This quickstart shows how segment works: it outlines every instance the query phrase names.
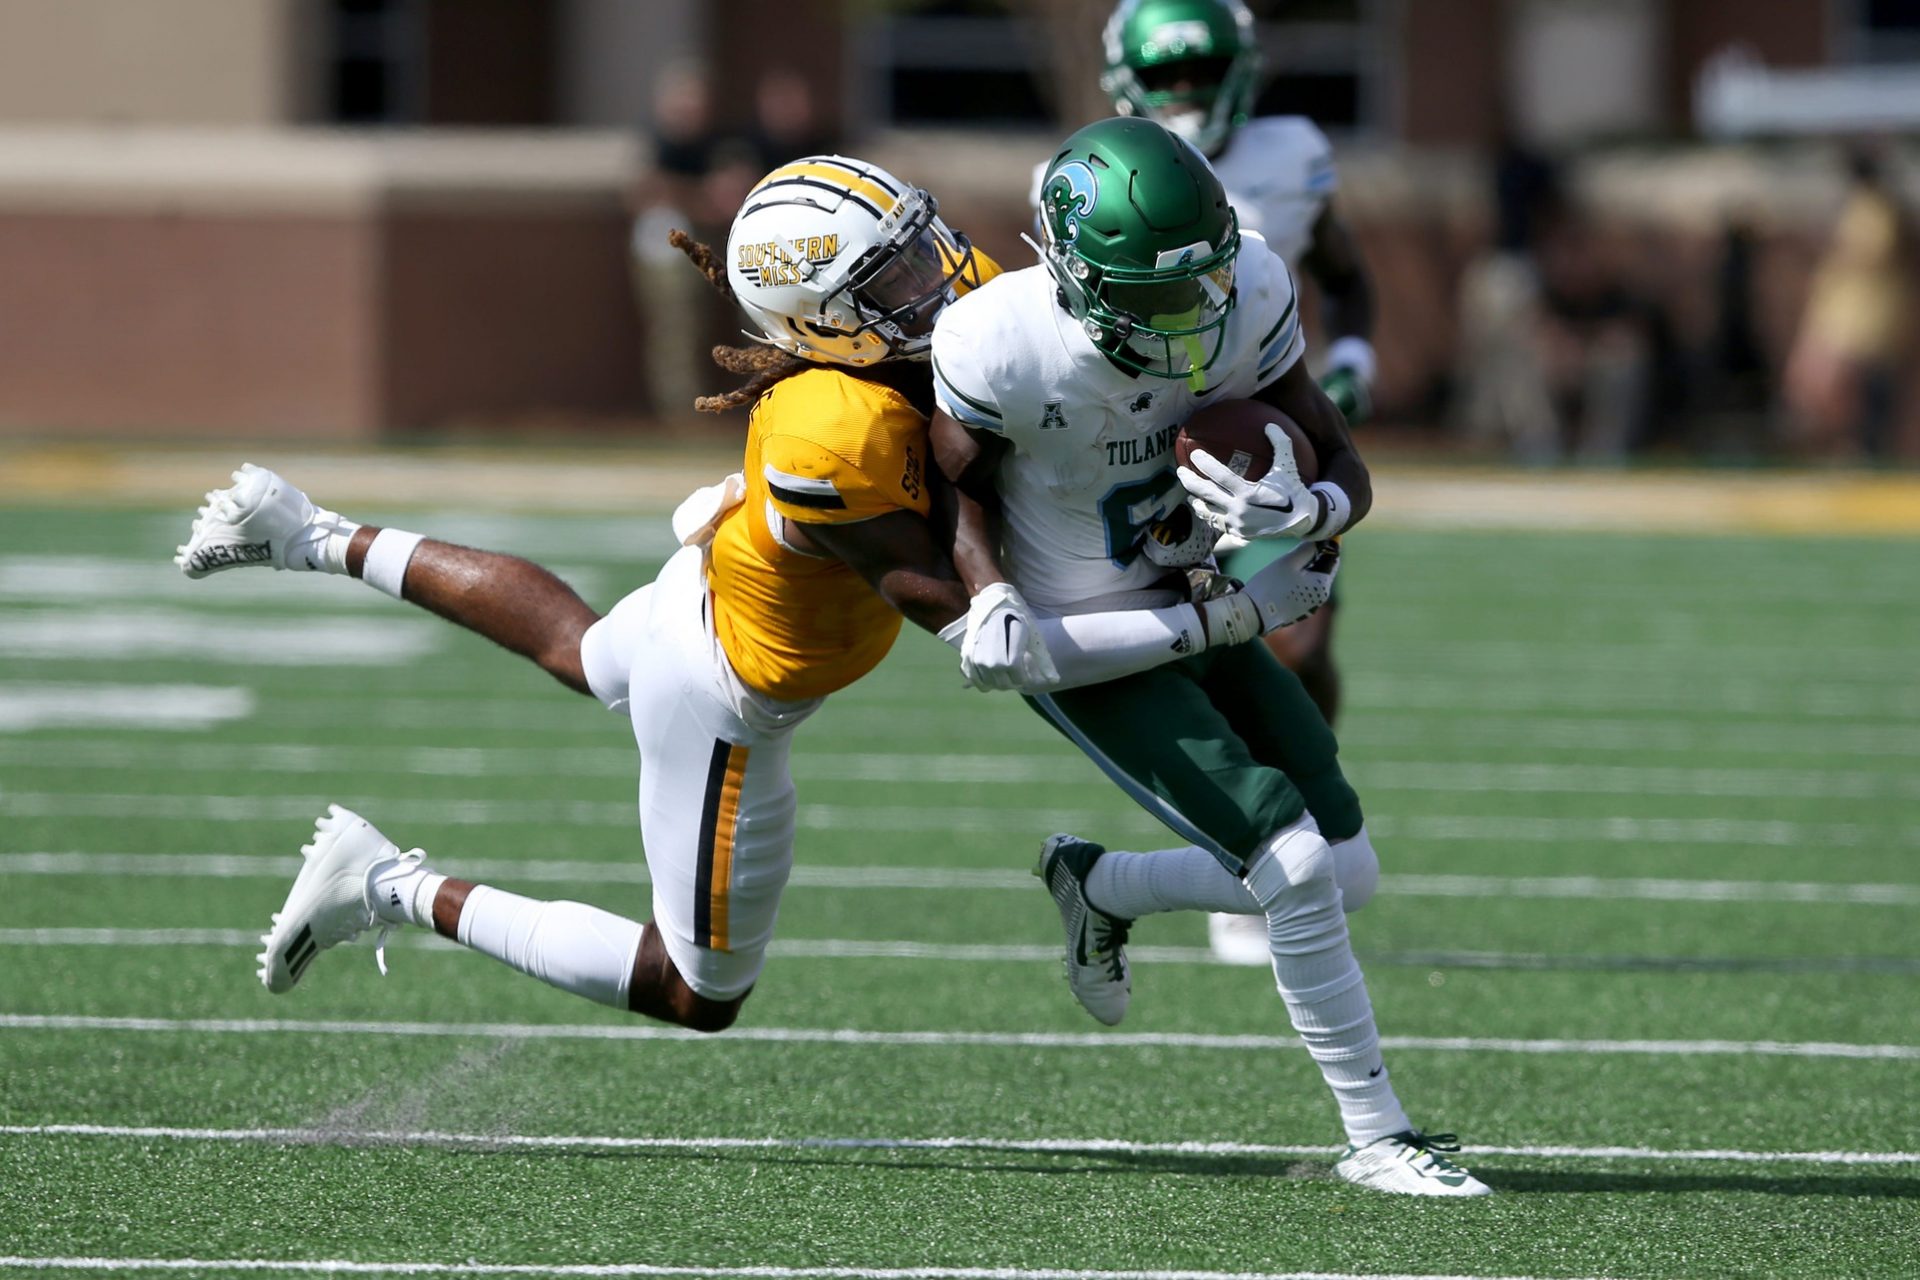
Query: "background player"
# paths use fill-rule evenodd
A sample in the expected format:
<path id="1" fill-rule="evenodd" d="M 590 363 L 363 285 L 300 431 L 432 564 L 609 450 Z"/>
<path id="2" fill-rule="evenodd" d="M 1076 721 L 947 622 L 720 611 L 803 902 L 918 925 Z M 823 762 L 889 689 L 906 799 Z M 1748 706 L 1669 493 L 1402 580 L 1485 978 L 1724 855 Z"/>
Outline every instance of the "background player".
<path id="1" fill-rule="evenodd" d="M 925 459 L 932 390 L 925 362 L 934 318 L 944 304 L 998 271 L 939 221 L 931 196 L 868 164 L 815 156 L 778 169 L 756 186 L 733 225 L 724 271 L 704 246 L 680 240 L 713 282 L 736 300 L 768 346 L 722 353 L 724 364 L 753 377 L 734 393 L 701 401 L 707 410 L 753 405 L 743 473 L 693 496 L 674 517 L 683 544 L 656 579 L 601 616 L 551 573 L 524 560 L 354 523 L 319 507 L 272 471 L 243 466 L 231 488 L 211 494 L 177 560 L 190 577 L 245 565 L 348 574 L 469 628 L 536 662 L 569 687 L 629 712 L 641 757 L 640 816 L 655 917 L 645 925 L 581 903 L 538 901 L 437 873 L 356 815 L 336 807 L 319 824 L 303 869 L 265 941 L 260 977 L 273 992 L 290 990 L 317 954 L 374 926 L 424 925 L 569 992 L 702 1031 L 726 1028 L 758 977 L 792 859 L 796 798 L 787 762 L 792 732 L 827 696 L 869 672 L 890 649 L 904 615 L 961 647 L 963 672 L 980 686 L 1048 686 L 1110 677 L 1168 660 L 1178 638 L 1203 634 L 1205 609 L 1250 608 L 1245 599 L 1048 624 L 1060 661 L 1056 668 L 1016 592 L 971 601 L 947 557 L 952 520 Z"/>
<path id="2" fill-rule="evenodd" d="M 1239 535 L 1329 540 L 1369 510 L 1370 483 L 1338 410 L 1306 375 L 1299 312 L 1287 269 L 1257 234 L 1241 235 L 1220 181 L 1193 147 L 1152 121 L 1116 118 L 1076 132 L 1055 155 L 1042 186 L 1043 265 L 1004 275 L 950 306 L 935 327 L 933 444 L 943 472 L 969 495 L 958 567 L 983 592 L 1010 578 L 1038 609 L 1065 615 L 1142 602 L 1186 583 L 1157 563 L 1148 528 L 1188 506 L 1171 461 L 1174 433 L 1201 403 L 1257 396 L 1296 420 L 1315 444 L 1324 479 L 1305 488 L 1291 466 L 1291 444 L 1273 428 L 1277 464 L 1262 482 L 1247 482 L 1196 454 L 1214 516 Z M 1111 853 L 1090 842 L 1059 835 L 1044 845 L 1039 869 L 1061 907 L 1074 992 L 1095 1016 L 1114 1023 L 1126 1008 L 1125 922 L 1147 912 L 1192 909 L 1254 913 L 1264 921 L 1273 972 L 1290 1016 L 1338 1101 L 1350 1148 L 1335 1168 L 1351 1182 L 1410 1195 L 1484 1195 L 1488 1189 L 1435 1151 L 1447 1143 L 1414 1130 L 1387 1077 L 1365 985 L 1349 943 L 1343 908 L 1370 894 L 1376 863 L 1328 726 L 1295 677 L 1259 645 L 1237 645 L 1073 692 L 1032 691 L 1034 704 L 1129 793 L 1193 844 L 1146 854 Z"/>
<path id="3" fill-rule="evenodd" d="M 1318 293 L 1320 331 L 1327 345 L 1320 382 L 1351 427 L 1369 415 L 1376 362 L 1371 340 L 1375 307 L 1369 275 L 1352 233 L 1335 208 L 1337 177 L 1331 146 L 1321 129 L 1304 116 L 1251 116 L 1263 73 L 1254 18 L 1242 0 L 1121 0 L 1103 31 L 1106 68 L 1100 82 L 1120 114 L 1152 118 L 1199 147 L 1217 172 L 1244 230 L 1257 231 L 1297 275 L 1311 279 Z M 1342 687 L 1332 648 L 1339 601 L 1337 593 L 1327 606 L 1293 626 L 1267 633 L 1266 644 L 1296 674 L 1331 725 L 1338 715 Z M 1210 941 L 1217 958 L 1230 963 L 1258 966 L 1267 962 L 1266 939 L 1257 919 L 1216 913 L 1209 920 Z M 1231 541 L 1221 547 L 1225 571 L 1244 579 L 1285 549 L 1281 544 Z M 1034 203 L 1037 208 L 1043 162 L 1035 175 Z"/>

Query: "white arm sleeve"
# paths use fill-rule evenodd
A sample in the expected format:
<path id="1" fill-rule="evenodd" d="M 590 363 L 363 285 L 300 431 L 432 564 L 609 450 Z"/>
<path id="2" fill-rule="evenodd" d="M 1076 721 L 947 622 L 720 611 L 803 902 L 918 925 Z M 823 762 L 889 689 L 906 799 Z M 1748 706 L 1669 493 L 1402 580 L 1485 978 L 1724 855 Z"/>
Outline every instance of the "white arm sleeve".
<path id="1" fill-rule="evenodd" d="M 1034 621 L 1061 676 L 1057 689 L 1067 689 L 1122 678 L 1205 650 L 1208 638 L 1197 608 L 1187 603 L 1153 610 L 1137 610 L 1038 618 Z"/>
<path id="2" fill-rule="evenodd" d="M 1033 617 L 1032 622 L 1061 678 L 1049 689 L 1062 690 L 1111 681 L 1206 651 L 1213 643 L 1236 644 L 1263 634 L 1258 609 L 1244 593 L 1236 592 L 1199 605 L 1182 604 L 1149 610 L 1126 610 L 1074 615 Z M 968 619 L 962 616 L 941 630 L 938 637 L 958 650 L 964 647 Z"/>

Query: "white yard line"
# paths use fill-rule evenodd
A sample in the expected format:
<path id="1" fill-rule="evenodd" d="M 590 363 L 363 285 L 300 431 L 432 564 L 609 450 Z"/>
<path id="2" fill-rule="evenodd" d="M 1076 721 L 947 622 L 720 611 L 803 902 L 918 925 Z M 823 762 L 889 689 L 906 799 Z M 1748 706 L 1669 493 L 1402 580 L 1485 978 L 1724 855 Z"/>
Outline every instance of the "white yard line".
<path id="1" fill-rule="evenodd" d="M 155 730 L 196 730 L 253 715 L 256 698 L 248 688 L 194 684 L 100 683 L 90 684 L 0 681 L 0 734 L 49 729 L 104 728 Z M 179 743 L 169 737 L 161 751 L 178 753 Z M 21 752 L 22 764 L 34 755 L 31 749 Z M 48 743 L 34 743 L 43 750 Z"/>
<path id="2" fill-rule="evenodd" d="M 424 1130 L 368 1131 L 324 1127 L 231 1128 L 80 1124 L 0 1125 L 0 1136 L 131 1138 L 236 1143 L 375 1145 L 516 1149 L 637 1150 L 865 1150 L 934 1151 L 965 1150 L 1028 1153 L 1266 1157 L 1318 1157 L 1338 1154 L 1343 1148 L 1334 1145 L 1249 1143 L 1229 1141 L 1144 1142 L 1107 1138 L 1022 1139 L 972 1136 L 916 1138 L 872 1137 L 715 1137 L 485 1134 Z M 1893 1165 L 1920 1163 L 1920 1152 L 1781 1151 L 1522 1144 L 1516 1145 L 1470 1144 L 1462 1148 L 1466 1154 L 1555 1159 L 1776 1164 Z"/>
<path id="3" fill-rule="evenodd" d="M 1399 873 L 1382 876 L 1380 893 L 1416 897 L 1557 899 L 1727 903 L 1767 902 L 1830 905 L 1920 906 L 1920 886 L 1910 884 L 1575 876 L 1553 877 Z M 224 879 L 288 879 L 299 867 L 292 855 L 24 852 L 0 855 L 0 875 L 125 876 Z M 792 887 L 844 890 L 962 890 L 1032 892 L 1039 886 L 1030 873 L 1020 871 L 908 865 L 800 866 L 793 868 Z M 644 861 L 462 859 L 457 869 L 470 879 L 575 884 L 650 884 Z"/>
<path id="4" fill-rule="evenodd" d="M 1549 847 L 1574 842 L 1627 843 L 1638 845 L 1731 845 L 1817 848 L 1866 845 L 1897 849 L 1920 848 L 1920 827 L 1735 818 L 1521 817 L 1470 815 L 1403 817 L 1373 814 L 1368 821 L 1375 837 L 1443 841 L 1525 843 Z M 1019 809 L 874 805 L 800 804 L 797 825 L 810 831 L 989 832 L 1030 836 L 1049 831 L 1161 832 L 1165 829 L 1116 795 L 1111 809 Z M 307 819 L 324 811 L 327 800 L 318 797 L 125 793 L 0 791 L 0 817 L 124 818 L 137 820 L 254 823 Z M 367 816 L 390 828 L 410 823 L 459 826 L 517 824 L 584 827 L 637 825 L 634 806 L 626 802 L 412 798 L 392 797 L 367 805 Z"/>
<path id="5" fill-rule="evenodd" d="M 71 739 L 49 742 L 0 742 L 0 764 L 15 767 L 209 774 L 256 773 L 363 776 L 373 771 L 460 777 L 622 777 L 635 773 L 633 750 L 618 740 L 593 748 L 373 746 L 344 752 L 337 747 L 295 742 L 235 744 L 201 743 L 184 752 L 173 743 L 115 739 Z M 1920 778 L 1907 771 L 1764 768 L 1704 768 L 1420 760 L 1363 760 L 1350 766 L 1360 785 L 1394 790 L 1469 793 L 1561 794 L 1755 798 L 1920 798 Z M 933 785 L 1101 783 L 1093 765 L 1070 753 L 948 753 L 932 750 L 896 752 L 802 752 L 793 761 L 794 775 L 801 781 L 894 782 Z"/>
<path id="6" fill-rule="evenodd" d="M 925 833 L 946 831 L 1014 833 L 1039 839 L 1044 833 L 1060 830 L 1121 827 L 1132 833 L 1163 830 L 1116 793 L 1112 811 L 967 807 L 799 805 L 798 824 L 802 829 L 834 831 L 852 830 Z M 0 817 L 124 818 L 137 820 L 254 823 L 314 819 L 329 802 L 318 797 L 172 794 L 117 794 L 10 791 L 0 792 Z M 528 823 L 545 826 L 638 827 L 634 802 L 539 800 L 386 798 L 367 805 L 367 816 L 390 828 L 407 823 L 464 826 Z"/>
<path id="7" fill-rule="evenodd" d="M 686 1277 L 690 1280 L 1534 1280 L 1529 1277 L 1481 1277 L 1332 1272 L 1247 1272 L 1243 1271 L 1047 1269 L 960 1267 L 856 1267 L 710 1266 L 636 1263 L 604 1264 L 525 1263 L 436 1263 L 409 1261 L 299 1260 L 0 1256 L 0 1268 L 46 1271 L 170 1271 L 193 1272 L 232 1271 L 260 1273 L 485 1276 L 626 1277 Z"/>
<path id="8" fill-rule="evenodd" d="M 1920 957 L 1836 956 L 1689 956 L 1443 950 L 1385 951 L 1366 949 L 1360 955 L 1369 965 L 1454 969 L 1551 971 L 1582 970 L 1651 972 L 1920 973 Z M 1061 963 L 1059 944 L 936 943 L 880 939 L 804 938 L 772 941 L 768 953 L 781 958 L 923 960 L 942 964 L 1007 963 Z M 262 935 L 250 929 L 87 927 L 0 928 L 0 947 L 159 947 L 210 946 L 259 948 Z M 1208 947 L 1134 945 L 1128 949 L 1133 960 L 1153 965 L 1222 965 Z M 407 943 L 452 951 L 454 945 L 425 932 L 404 934 Z"/>
<path id="9" fill-rule="evenodd" d="M 697 1043 L 805 1043 L 859 1046 L 1098 1049 L 1169 1048 L 1214 1051 L 1272 1051 L 1300 1049 L 1297 1037 L 1258 1034 L 881 1031 L 835 1028 L 734 1028 L 719 1037 L 650 1023 L 569 1024 L 270 1019 L 166 1018 L 96 1015 L 0 1014 L 0 1029 L 254 1035 L 324 1034 L 543 1040 L 679 1041 Z M 1750 1056 L 1866 1060 L 1920 1060 L 1920 1045 L 1782 1041 L 1541 1039 L 1383 1036 L 1379 1044 L 1388 1050 L 1510 1053 L 1536 1055 Z"/>
<path id="10" fill-rule="evenodd" d="M 189 580 L 165 555 L 141 558 L 48 553 L 0 557 L 0 599 L 37 603 L 88 603 L 120 605 L 139 599 L 194 606 L 252 605 L 275 609 L 284 614 L 391 610 L 395 603 L 353 579 L 313 572 L 294 578 L 257 569 L 221 572 L 204 581 Z M 605 573 L 547 561 L 547 567 L 588 599 L 611 594 Z M 627 591 L 647 580 L 636 568 Z M 174 537 L 185 537 L 189 518 L 183 516 Z"/>
<path id="11" fill-rule="evenodd" d="M 159 609 L 125 610 L 51 608 L 10 612 L 0 623 L 0 657 L 12 659 L 146 663 L 158 659 L 188 660 L 205 664 L 285 667 L 398 665 L 425 657 L 440 648 L 447 635 L 442 624 L 409 618 L 248 618 L 242 623 L 210 613 Z"/>
<path id="12" fill-rule="evenodd" d="M 1339 739 L 1344 747 L 1372 745 L 1391 751 L 1404 751 L 1409 742 L 1431 742 L 1461 747 L 1627 752 L 1640 756 L 1653 751 L 1786 757 L 1825 761 L 1837 756 L 1862 757 L 1878 762 L 1889 756 L 1920 756 L 1920 731 L 1909 725 L 1843 724 L 1757 720 L 1708 721 L 1695 717 L 1616 718 L 1530 715 L 1516 712 L 1458 713 L 1450 715 L 1402 714 L 1398 708 L 1355 705 L 1343 721 Z"/>

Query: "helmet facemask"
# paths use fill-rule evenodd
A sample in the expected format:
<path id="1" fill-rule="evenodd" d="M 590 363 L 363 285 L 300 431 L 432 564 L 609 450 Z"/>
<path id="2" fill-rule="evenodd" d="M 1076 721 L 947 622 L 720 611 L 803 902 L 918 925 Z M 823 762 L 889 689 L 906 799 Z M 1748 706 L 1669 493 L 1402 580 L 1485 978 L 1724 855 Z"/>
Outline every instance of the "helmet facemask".
<path id="1" fill-rule="evenodd" d="M 1087 335 L 1112 362 L 1135 373 L 1172 380 L 1184 379 L 1197 391 L 1206 389 L 1208 373 L 1222 350 L 1227 322 L 1235 304 L 1234 271 L 1240 242 L 1236 223 L 1230 219 L 1226 236 L 1218 247 L 1202 242 L 1162 251 L 1153 267 L 1101 266 L 1077 251 L 1073 243 L 1048 236 L 1044 254 L 1070 313 L 1080 320 Z"/>
<path id="2" fill-rule="evenodd" d="M 960 283 L 978 284 L 973 249 L 967 238 L 949 229 L 937 216 L 937 203 L 926 190 L 910 189 L 880 224 L 882 241 L 848 266 L 842 279 L 821 281 L 828 291 L 820 307 L 825 324 L 808 326 L 843 337 L 872 336 L 887 348 L 887 359 L 924 359 L 929 351 L 934 323 L 941 309 L 956 298 Z"/>
<path id="3" fill-rule="evenodd" d="M 941 222 L 933 196 L 868 163 L 838 156 L 804 157 L 771 172 L 750 192 L 729 233 L 727 276 L 733 296 L 749 323 L 748 335 L 809 361 L 860 367 L 891 360 L 928 358 L 934 320 L 946 303 L 981 282 L 971 245 Z"/>

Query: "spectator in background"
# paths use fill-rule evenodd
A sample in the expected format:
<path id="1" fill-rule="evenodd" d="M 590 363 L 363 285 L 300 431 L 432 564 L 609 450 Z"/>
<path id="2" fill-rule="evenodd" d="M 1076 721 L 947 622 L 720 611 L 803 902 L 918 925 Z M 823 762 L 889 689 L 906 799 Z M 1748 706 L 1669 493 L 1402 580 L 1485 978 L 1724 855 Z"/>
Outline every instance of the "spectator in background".
<path id="1" fill-rule="evenodd" d="M 1459 392 L 1454 411 L 1469 440 L 1504 444 L 1522 464 L 1549 464 L 1574 456 L 1589 462 L 1619 462 L 1648 433 L 1652 356 L 1664 320 L 1630 287 L 1614 246 L 1564 193 L 1559 166 L 1508 131 L 1502 138 L 1490 176 L 1495 238 L 1487 252 L 1469 266 L 1461 285 Z"/>
<path id="2" fill-rule="evenodd" d="M 755 91 L 755 119 L 746 139 L 756 157 L 761 175 L 784 163 L 803 156 L 836 153 L 837 141 L 821 122 L 811 86 L 807 80 L 789 68 L 779 67 L 762 74 Z"/>
<path id="3" fill-rule="evenodd" d="M 682 254 L 669 243 L 668 234 L 675 226 L 690 230 L 697 239 L 713 241 L 723 234 L 737 200 L 716 204 L 711 182 L 722 138 L 715 128 L 706 74 L 694 65 L 669 67 L 653 94 L 653 163 L 632 194 L 635 215 L 630 256 L 635 297 L 643 326 L 647 384 L 655 416 L 668 421 L 693 415 L 693 401 L 704 392 L 705 353 L 721 320 L 713 291 L 694 273 L 687 271 Z"/>
<path id="4" fill-rule="evenodd" d="M 1914 237 L 1905 212 L 1874 154 L 1863 147 L 1850 155 L 1850 190 L 1826 252 L 1818 266 L 1786 374 L 1787 399 L 1802 428 L 1804 445 L 1814 452 L 1885 460 L 1894 454 L 1903 358 L 1908 358 L 1914 308 Z"/>
<path id="5" fill-rule="evenodd" d="M 1700 423 L 1694 446 L 1711 456 L 1727 459 L 1751 459 L 1764 447 L 1774 394 L 1772 365 L 1757 327 L 1756 263 L 1760 236 L 1750 212 L 1734 209 L 1723 221 L 1714 275 L 1712 320 L 1689 396 Z"/>
<path id="6" fill-rule="evenodd" d="M 1465 437 L 1478 443 L 1503 443 L 1520 462 L 1543 463 L 1557 459 L 1560 446 L 1557 419 L 1537 339 L 1541 306 L 1541 282 L 1535 254 L 1546 227 L 1563 205 L 1558 172 L 1550 160 L 1526 146 L 1511 130 L 1504 130 L 1491 175 L 1495 239 L 1488 249 L 1467 267 L 1460 286 L 1460 349 L 1454 414 Z"/>
<path id="7" fill-rule="evenodd" d="M 1565 205 L 1550 221 L 1537 247 L 1542 301 L 1535 338 L 1548 388 L 1556 456 L 1569 454 L 1585 462 L 1617 464 L 1646 440 L 1655 313 L 1628 285 L 1617 246 L 1604 237 L 1587 214 Z"/>
<path id="8" fill-rule="evenodd" d="M 777 68 L 760 77 L 754 97 L 755 116 L 745 132 L 725 132 L 716 121 L 708 77 L 702 68 L 682 64 L 665 72 L 655 93 L 652 168 L 635 191 L 632 257 L 636 301 L 646 329 L 647 382 L 656 417 L 667 422 L 692 419 L 694 400 L 703 393 L 710 346 L 733 338 L 737 319 L 667 239 L 673 227 L 685 229 L 701 242 L 723 244 L 732 219 L 756 181 L 772 170 L 802 156 L 834 152 L 834 140 L 822 129 L 810 84 L 791 69 Z"/>

